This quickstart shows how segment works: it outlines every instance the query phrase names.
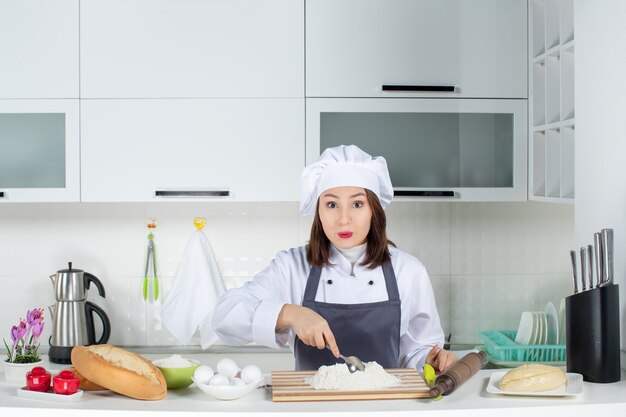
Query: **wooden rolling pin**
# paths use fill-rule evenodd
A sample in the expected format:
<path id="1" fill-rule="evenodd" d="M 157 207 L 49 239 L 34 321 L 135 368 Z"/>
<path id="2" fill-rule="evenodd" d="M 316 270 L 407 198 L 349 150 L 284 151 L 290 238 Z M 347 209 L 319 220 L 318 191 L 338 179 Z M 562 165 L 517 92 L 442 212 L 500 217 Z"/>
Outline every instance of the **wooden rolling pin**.
<path id="1" fill-rule="evenodd" d="M 434 386 L 430 390 L 428 395 L 432 398 L 436 398 L 442 395 L 449 395 L 481 369 L 486 361 L 486 353 L 481 351 L 477 353 L 470 353 L 466 355 L 458 361 L 450 368 L 437 376 Z"/>

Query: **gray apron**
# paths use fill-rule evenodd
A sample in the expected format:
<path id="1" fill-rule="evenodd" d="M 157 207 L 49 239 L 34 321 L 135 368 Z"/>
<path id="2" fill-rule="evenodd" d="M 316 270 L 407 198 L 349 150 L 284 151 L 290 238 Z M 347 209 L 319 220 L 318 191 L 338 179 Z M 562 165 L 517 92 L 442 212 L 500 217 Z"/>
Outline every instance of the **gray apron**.
<path id="1" fill-rule="evenodd" d="M 375 361 L 385 368 L 397 368 L 399 363 L 400 323 L 401 314 L 399 294 L 395 275 L 390 262 L 385 262 L 382 267 L 389 299 L 385 301 L 359 304 L 342 304 L 328 303 L 315 301 L 321 273 L 321 269 L 317 267 L 312 267 L 307 282 L 302 305 L 313 310 L 322 316 L 328 323 L 342 354 L 358 356 L 363 362 Z M 334 357 L 329 349 L 320 349 L 304 344 L 296 335 L 294 349 L 296 364 L 296 370 L 316 370 L 323 365 L 331 365 L 343 361 Z"/>

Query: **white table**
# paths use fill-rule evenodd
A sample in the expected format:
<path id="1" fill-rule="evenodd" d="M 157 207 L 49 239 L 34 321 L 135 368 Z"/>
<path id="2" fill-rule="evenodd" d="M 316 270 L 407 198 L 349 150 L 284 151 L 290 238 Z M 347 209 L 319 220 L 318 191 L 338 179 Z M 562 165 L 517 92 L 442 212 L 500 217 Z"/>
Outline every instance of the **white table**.
<path id="1" fill-rule="evenodd" d="M 285 403 L 271 402 L 271 391 L 261 388 L 244 398 L 232 401 L 221 401 L 213 399 L 193 386 L 183 390 L 169 391 L 166 398 L 160 401 L 142 401 L 131 399 L 108 391 L 86 392 L 78 403 L 59 403 L 26 399 L 17 396 L 17 386 L 4 382 L 4 375 L 0 375 L 0 415 L 81 417 L 85 415 L 93 416 L 130 415 L 136 417 L 157 415 L 161 417 L 179 416 L 182 411 L 187 415 L 208 415 L 212 417 L 301 415 L 308 417 L 321 416 L 327 417 L 336 416 L 410 416 L 429 417 L 433 416 L 528 417 L 550 416 L 585 417 L 603 416 L 614 417 L 626 415 L 626 374 L 622 374 L 622 381 L 610 384 L 600 384 L 584 383 L 583 393 L 575 397 L 553 397 L 549 398 L 515 397 L 489 394 L 485 391 L 490 375 L 497 370 L 482 370 L 451 395 L 439 401 L 418 400 L 352 401 Z M 257 364 L 265 374 L 273 370 L 292 370 L 294 362 L 291 353 L 260 353 L 245 351 L 241 353 L 225 353 L 183 354 L 184 357 L 195 359 L 213 367 L 222 358 L 229 357 L 235 360 L 240 367 L 250 364 Z M 52 372 L 65 368 L 59 365 L 43 363 Z M 149 359 L 166 358 L 169 354 L 145 354 Z"/>

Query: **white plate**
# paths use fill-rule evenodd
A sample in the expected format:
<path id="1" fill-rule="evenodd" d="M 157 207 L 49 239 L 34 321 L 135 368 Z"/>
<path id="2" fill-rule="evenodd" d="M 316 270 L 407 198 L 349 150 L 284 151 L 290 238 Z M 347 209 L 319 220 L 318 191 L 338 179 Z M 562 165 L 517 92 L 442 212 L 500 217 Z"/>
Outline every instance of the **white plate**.
<path id="1" fill-rule="evenodd" d="M 255 383 L 239 386 L 216 386 L 203 383 L 197 382 L 191 377 L 197 387 L 205 393 L 219 400 L 232 400 L 241 398 L 250 393 L 262 385 L 264 381 L 263 377 Z"/>
<path id="2" fill-rule="evenodd" d="M 573 373 L 566 373 L 567 381 L 567 386 L 548 391 L 532 392 L 525 392 L 503 391 L 498 388 L 500 382 L 502 378 L 508 371 L 499 371 L 492 374 L 487 386 L 486 391 L 493 394 L 498 394 L 516 396 L 556 397 L 565 396 L 574 396 L 582 394 L 583 382 L 583 377 L 581 374 Z"/>
<path id="3" fill-rule="evenodd" d="M 546 343 L 549 345 L 553 345 L 558 344 L 559 338 L 559 321 L 556 309 L 552 302 L 548 302 L 545 308 L 545 312 L 547 321 L 548 332 L 547 333 L 547 339 Z"/>
<path id="4" fill-rule="evenodd" d="M 544 345 L 546 344 L 546 340 L 548 340 L 548 319 L 546 319 L 546 315 L 547 314 L 542 311 L 537 311 L 537 315 L 539 319 L 539 337 L 537 341 L 538 346 L 539 345 Z"/>
<path id="5" fill-rule="evenodd" d="M 531 340 L 530 344 L 540 344 L 542 335 L 541 320 L 538 312 L 533 312 L 534 317 L 533 328 L 534 334 L 534 338 L 535 339 Z"/>
<path id="6" fill-rule="evenodd" d="M 565 302 L 565 298 L 562 298 L 559 304 L 558 321 L 559 319 L 559 338 L 558 340 L 559 344 L 566 344 L 566 328 L 565 307 L 566 303 Z"/>
<path id="7" fill-rule="evenodd" d="M 529 344 L 533 336 L 534 313 L 526 311 L 521 314 L 519 326 L 516 335 L 515 342 L 522 344 Z"/>
<path id="8" fill-rule="evenodd" d="M 60 402 L 72 402 L 79 401 L 83 394 L 83 390 L 79 389 L 76 393 L 69 395 L 63 395 L 54 393 L 54 391 L 50 390 L 46 392 L 32 391 L 26 387 L 22 387 L 17 389 L 17 394 L 19 397 L 31 399 L 51 401 Z"/>

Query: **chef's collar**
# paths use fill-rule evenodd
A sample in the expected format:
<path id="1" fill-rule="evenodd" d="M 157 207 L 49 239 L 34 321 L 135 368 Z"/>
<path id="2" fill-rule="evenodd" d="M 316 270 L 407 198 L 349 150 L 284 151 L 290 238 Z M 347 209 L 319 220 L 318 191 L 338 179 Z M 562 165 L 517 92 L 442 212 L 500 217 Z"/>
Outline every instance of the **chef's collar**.
<path id="1" fill-rule="evenodd" d="M 332 244 L 330 246 L 330 262 L 344 274 L 354 276 L 354 267 L 364 256 L 366 251 L 367 243 L 348 249 L 341 249 Z"/>
<path id="2" fill-rule="evenodd" d="M 357 246 L 349 249 L 344 249 L 336 247 L 337 250 L 353 265 L 359 260 L 366 250 L 367 242 Z"/>

